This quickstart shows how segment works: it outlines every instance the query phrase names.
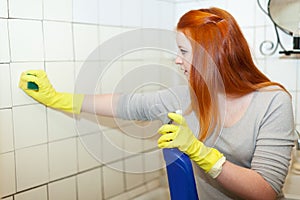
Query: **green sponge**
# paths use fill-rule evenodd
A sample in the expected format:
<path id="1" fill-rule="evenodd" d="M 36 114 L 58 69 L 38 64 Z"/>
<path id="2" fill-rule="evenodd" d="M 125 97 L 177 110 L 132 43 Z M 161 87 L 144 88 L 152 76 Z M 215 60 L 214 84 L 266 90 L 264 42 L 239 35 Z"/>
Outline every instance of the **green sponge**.
<path id="1" fill-rule="evenodd" d="M 37 84 L 33 82 L 27 82 L 27 89 L 34 90 L 38 90 L 39 88 Z M 34 75 L 27 73 L 27 75 L 31 75 L 34 76 Z"/>
<path id="2" fill-rule="evenodd" d="M 37 84 L 33 82 L 27 82 L 27 88 L 31 90 L 38 90 L 39 88 Z"/>

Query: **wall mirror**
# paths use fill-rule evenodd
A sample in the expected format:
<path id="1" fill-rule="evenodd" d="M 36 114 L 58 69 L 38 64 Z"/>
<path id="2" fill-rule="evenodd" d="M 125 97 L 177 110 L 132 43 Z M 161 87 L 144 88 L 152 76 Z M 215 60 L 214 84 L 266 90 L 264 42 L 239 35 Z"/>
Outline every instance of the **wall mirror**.
<path id="1" fill-rule="evenodd" d="M 268 11 L 271 18 L 274 23 L 276 23 L 279 28 L 283 31 L 291 35 L 295 35 L 296 33 L 297 35 L 300 30 L 300 26 L 299 28 L 300 22 L 300 0 L 270 0 L 268 6 Z"/>
<path id="2" fill-rule="evenodd" d="M 259 0 L 257 0 L 258 4 L 262 10 L 272 21 L 274 25 L 277 38 L 277 44 L 275 45 L 269 41 L 264 41 L 261 45 L 260 50 L 263 55 L 269 55 L 274 54 L 277 49 L 279 45 L 284 50 L 279 52 L 287 55 L 296 54 L 300 54 L 300 0 L 269 0 L 267 10 L 262 7 Z M 282 44 L 279 37 L 278 29 L 289 35 L 293 37 L 293 50 L 286 50 Z M 265 53 L 262 47 L 266 44 L 269 44 L 269 49 L 271 48 L 274 50 L 270 53 Z"/>

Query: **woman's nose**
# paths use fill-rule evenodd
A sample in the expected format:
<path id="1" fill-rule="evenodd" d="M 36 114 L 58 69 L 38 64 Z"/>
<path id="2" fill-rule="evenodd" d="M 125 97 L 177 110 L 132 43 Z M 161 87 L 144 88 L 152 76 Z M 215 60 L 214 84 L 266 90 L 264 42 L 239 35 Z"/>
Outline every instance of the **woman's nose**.
<path id="1" fill-rule="evenodd" d="M 180 56 L 177 56 L 175 60 L 175 64 L 183 64 L 182 59 Z"/>

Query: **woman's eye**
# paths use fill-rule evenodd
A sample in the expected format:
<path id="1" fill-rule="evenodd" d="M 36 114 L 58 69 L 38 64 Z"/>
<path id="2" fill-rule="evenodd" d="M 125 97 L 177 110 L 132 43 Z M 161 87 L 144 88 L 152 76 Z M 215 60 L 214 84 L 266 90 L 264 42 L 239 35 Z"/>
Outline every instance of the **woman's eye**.
<path id="1" fill-rule="evenodd" d="M 187 53 L 187 51 L 183 49 L 180 49 L 180 50 L 182 54 L 183 55 Z"/>

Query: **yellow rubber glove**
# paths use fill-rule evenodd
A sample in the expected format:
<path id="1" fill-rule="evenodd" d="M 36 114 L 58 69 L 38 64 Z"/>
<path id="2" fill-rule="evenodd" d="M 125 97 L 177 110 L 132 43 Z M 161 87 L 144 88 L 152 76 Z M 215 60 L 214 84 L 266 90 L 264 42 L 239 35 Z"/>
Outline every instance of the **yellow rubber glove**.
<path id="1" fill-rule="evenodd" d="M 82 103 L 85 96 L 81 94 L 61 93 L 56 91 L 52 86 L 50 82 L 47 77 L 47 74 L 42 70 L 30 70 L 22 73 L 20 79 L 19 86 L 23 91 L 36 100 L 41 103 L 52 108 L 60 110 L 71 113 L 79 114 L 81 110 Z M 28 89 L 28 83 L 30 82 L 34 83 L 38 86 L 37 90 Z"/>
<path id="2" fill-rule="evenodd" d="M 191 160 L 192 160 L 207 173 L 212 177 L 215 178 L 221 173 L 222 167 L 226 159 L 225 159 L 224 155 L 214 148 L 207 147 L 200 141 L 196 138 L 188 126 L 183 116 L 179 114 L 173 113 L 169 113 L 168 116 L 176 124 L 166 124 L 161 127 L 158 131 L 162 136 L 158 140 L 158 146 L 161 148 L 177 148 L 189 156 Z"/>

